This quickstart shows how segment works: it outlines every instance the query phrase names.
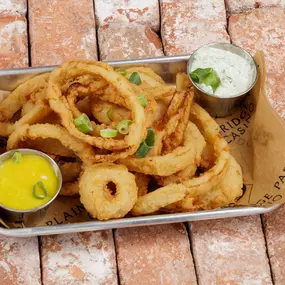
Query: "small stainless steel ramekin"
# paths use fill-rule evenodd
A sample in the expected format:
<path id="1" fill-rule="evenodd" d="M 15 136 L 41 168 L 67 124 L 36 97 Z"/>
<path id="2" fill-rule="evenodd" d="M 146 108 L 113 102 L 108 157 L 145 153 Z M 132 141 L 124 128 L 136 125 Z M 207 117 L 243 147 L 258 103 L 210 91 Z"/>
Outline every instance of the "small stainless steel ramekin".
<path id="1" fill-rule="evenodd" d="M 20 210 L 9 208 L 5 206 L 0 203 L 0 211 L 3 216 L 3 220 L 8 223 L 18 223 L 22 224 L 26 227 L 36 226 L 44 217 L 47 211 L 50 204 L 55 200 L 59 193 L 61 189 L 62 183 L 62 175 L 60 170 L 58 166 L 53 159 L 44 153 L 36 150 L 30 149 L 16 149 L 3 153 L 0 157 L 0 165 L 4 161 L 12 157 L 15 152 L 17 151 L 24 155 L 36 155 L 41 157 L 47 160 L 52 167 L 56 175 L 58 181 L 58 185 L 57 190 L 54 196 L 46 203 L 39 207 L 26 210 Z"/>
<path id="2" fill-rule="evenodd" d="M 209 114 L 214 117 L 225 117 L 232 114 L 235 110 L 242 102 L 245 98 L 247 94 L 253 87 L 256 83 L 258 76 L 258 70 L 257 65 L 253 57 L 245 50 L 239 47 L 232 44 L 226 43 L 214 43 L 203 46 L 195 51 L 190 57 L 187 64 L 187 73 L 196 91 L 196 100 L 202 107 L 206 109 Z M 244 58 L 254 65 L 254 74 L 252 82 L 248 89 L 243 92 L 230 97 L 220 97 L 213 94 L 207 93 L 198 86 L 196 84 L 190 77 L 191 67 L 193 62 L 195 58 L 195 55 L 200 49 L 210 47 L 224 50 L 229 51 L 240 56 Z"/>

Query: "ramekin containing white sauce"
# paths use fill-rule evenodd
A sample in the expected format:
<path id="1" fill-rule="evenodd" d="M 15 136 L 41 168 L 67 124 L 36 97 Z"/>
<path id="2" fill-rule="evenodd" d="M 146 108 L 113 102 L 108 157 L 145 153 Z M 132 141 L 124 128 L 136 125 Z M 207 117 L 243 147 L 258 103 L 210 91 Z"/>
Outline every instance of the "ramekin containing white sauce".
<path id="1" fill-rule="evenodd" d="M 196 89 L 196 101 L 200 104 L 214 117 L 224 117 L 233 113 L 235 109 L 243 100 L 247 94 L 253 87 L 257 81 L 258 71 L 256 63 L 253 57 L 245 50 L 237 46 L 227 43 L 214 43 L 202 47 L 195 51 L 188 60 L 187 68 L 187 72 L 191 81 Z"/>

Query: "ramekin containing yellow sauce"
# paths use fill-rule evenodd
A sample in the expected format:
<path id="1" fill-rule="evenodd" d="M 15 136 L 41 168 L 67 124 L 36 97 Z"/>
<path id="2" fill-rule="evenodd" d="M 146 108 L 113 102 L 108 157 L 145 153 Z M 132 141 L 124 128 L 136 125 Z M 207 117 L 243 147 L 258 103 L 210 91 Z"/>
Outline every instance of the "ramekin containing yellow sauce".
<path id="1" fill-rule="evenodd" d="M 59 167 L 49 156 L 42 152 L 30 149 L 15 149 L 0 155 L 0 209 L 6 222 L 22 222 L 25 226 L 29 226 L 38 224 L 45 214 L 49 205 L 57 197 L 62 185 L 62 176 Z"/>

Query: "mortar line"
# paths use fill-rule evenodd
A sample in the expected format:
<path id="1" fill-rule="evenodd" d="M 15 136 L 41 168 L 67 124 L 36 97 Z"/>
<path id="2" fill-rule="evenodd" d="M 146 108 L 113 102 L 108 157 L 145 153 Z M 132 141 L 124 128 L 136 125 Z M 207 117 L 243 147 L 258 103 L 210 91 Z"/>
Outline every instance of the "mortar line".
<path id="1" fill-rule="evenodd" d="M 158 0 L 159 16 L 159 31 L 157 33 L 161 41 L 162 49 L 164 55 L 165 57 L 165 51 L 163 42 L 162 37 L 162 18 L 161 5 L 160 0 Z"/>
<path id="2" fill-rule="evenodd" d="M 190 226 L 191 228 L 190 222 L 186 222 L 186 229 L 188 236 L 189 242 L 189 246 L 191 254 L 191 255 L 193 262 L 194 270 L 196 278 L 197 285 L 199 285 L 200 284 L 199 279 L 199 274 L 198 276 L 196 261 L 194 255 L 193 246 L 193 242 L 191 230 Z"/>
<path id="3" fill-rule="evenodd" d="M 38 238 L 38 244 L 39 260 L 40 271 L 41 279 L 40 277 L 41 283 L 43 285 L 44 285 L 43 278 L 43 269 L 42 258 L 41 247 L 42 245 L 41 238 L 40 236 L 36 237 Z"/>
<path id="4" fill-rule="evenodd" d="M 117 248 L 116 244 L 115 235 L 115 231 L 116 230 L 112 229 L 113 240 L 115 253 L 116 268 L 117 276 L 117 281 L 118 285 L 122 284 L 120 282 L 119 270 L 118 261 L 117 255 L 118 256 Z"/>
<path id="5" fill-rule="evenodd" d="M 27 28 L 27 37 L 28 53 L 28 66 L 30 67 L 32 66 L 31 53 L 31 48 L 30 35 L 30 31 L 29 14 L 29 0 L 26 0 L 27 10 L 26 16 Z"/>
<path id="6" fill-rule="evenodd" d="M 229 30 L 229 19 L 231 15 L 230 14 L 228 11 L 227 7 L 227 3 L 226 0 L 224 0 L 224 4 L 226 15 L 226 24 L 225 29 L 229 37 L 230 41 L 231 44 L 232 42 L 232 41 Z"/>
<path id="7" fill-rule="evenodd" d="M 262 229 L 264 238 L 266 254 L 268 261 L 270 272 L 272 284 L 275 284 L 274 279 L 273 273 L 272 266 L 269 254 L 268 247 L 268 243 L 266 235 L 265 227 L 264 222 L 264 216 L 262 215 L 258 215 L 260 216 L 261 224 Z"/>
<path id="8" fill-rule="evenodd" d="M 100 50 L 98 38 L 98 32 L 96 20 L 95 4 L 95 0 L 92 1 L 93 7 L 94 20 L 95 28 L 94 26 L 95 30 L 96 42 L 97 59 L 98 61 L 101 60 L 100 55 Z M 99 29 L 99 26 L 98 27 Z"/>

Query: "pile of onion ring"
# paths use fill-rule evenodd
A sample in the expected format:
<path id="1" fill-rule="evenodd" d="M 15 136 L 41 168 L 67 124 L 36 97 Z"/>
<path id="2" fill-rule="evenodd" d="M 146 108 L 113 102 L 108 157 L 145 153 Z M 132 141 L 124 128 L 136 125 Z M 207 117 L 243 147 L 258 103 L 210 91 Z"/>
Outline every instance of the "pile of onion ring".
<path id="1" fill-rule="evenodd" d="M 169 212 L 185 212 L 222 207 L 235 202 L 242 194 L 243 181 L 241 168 L 229 151 L 228 143 L 219 135 L 219 126 L 209 114 L 195 102 L 194 90 L 186 74 L 180 72 L 176 77 L 176 86 L 169 85 L 149 67 L 114 68 L 102 62 L 78 61 L 68 61 L 55 68 L 49 73 L 38 75 L 22 84 L 0 101 L 0 149 L 32 148 L 42 151 L 51 156 L 60 167 L 63 177 L 62 196 L 79 196 L 82 203 L 91 216 L 100 220 L 120 218 L 130 215 L 136 216 Z"/>

